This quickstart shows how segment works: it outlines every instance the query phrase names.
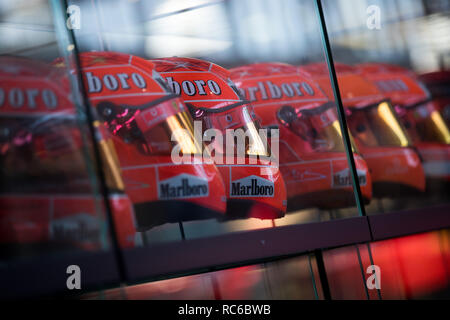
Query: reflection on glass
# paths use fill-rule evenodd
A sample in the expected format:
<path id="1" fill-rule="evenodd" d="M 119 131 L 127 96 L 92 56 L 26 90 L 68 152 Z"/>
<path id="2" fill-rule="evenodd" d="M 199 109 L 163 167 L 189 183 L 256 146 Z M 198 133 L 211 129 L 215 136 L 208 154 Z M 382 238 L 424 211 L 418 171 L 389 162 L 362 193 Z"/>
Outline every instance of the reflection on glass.
<path id="1" fill-rule="evenodd" d="M 6 247 L 21 248 L 25 250 L 1 250 L 0 254 L 22 255 L 30 249 L 28 253 L 37 254 L 42 253 L 41 249 L 54 250 L 74 250 L 78 249 L 91 250 L 107 249 L 109 245 L 104 213 L 103 200 L 98 194 L 94 184 L 96 180 L 93 157 L 86 123 L 81 123 L 74 105 L 71 100 L 67 77 L 65 70 L 57 69 L 38 61 L 16 57 L 5 57 L 0 58 L 0 92 L 10 97 L 3 100 L 0 110 L 0 173 L 2 177 L 0 185 L 0 243 Z M 122 225 L 128 226 L 131 217 L 127 198 L 121 193 L 123 185 L 114 152 L 109 143 L 99 122 L 95 126 L 106 173 L 108 186 L 116 193 L 111 208 L 119 211 Z"/>
<path id="2" fill-rule="evenodd" d="M 105 174 L 106 184 L 111 190 L 121 191 L 123 192 L 125 188 L 123 180 L 121 175 L 119 162 L 117 153 L 116 153 L 112 139 L 104 139 L 104 138 L 97 141 L 101 156 Z M 103 129 L 103 125 L 99 121 L 95 121 L 94 126 L 100 135 Z"/>
<path id="3" fill-rule="evenodd" d="M 435 141 L 440 142 L 446 144 L 450 144 L 450 132 L 441 115 L 438 111 L 433 111 L 431 114 L 431 118 L 432 122 L 429 126 L 428 124 L 429 129 L 425 131 L 430 133 L 425 136 L 431 137 L 428 139 L 431 141 Z"/>
<path id="4" fill-rule="evenodd" d="M 264 134 L 265 142 L 260 134 L 265 132 L 261 130 L 259 122 L 254 119 L 250 113 L 247 106 L 237 105 L 228 110 L 229 106 L 222 109 L 215 109 L 211 112 L 201 109 L 204 112 L 202 122 L 207 129 L 212 129 L 220 131 L 224 136 L 221 141 L 214 136 L 210 145 L 210 150 L 214 150 L 214 154 L 224 155 L 234 157 L 239 157 L 246 156 L 265 158 L 271 156 L 270 148 L 267 142 L 267 138 Z M 229 132 L 226 130 L 235 130 Z M 226 144 L 230 141 L 230 145 Z"/>
<path id="5" fill-rule="evenodd" d="M 66 114 L 61 114 L 56 116 L 48 116 L 42 119 L 38 117 L 17 116 L 13 117 L 2 117 L 0 124 L 3 133 L 1 144 L 1 166 L 2 176 L 6 179 L 2 181 L 1 188 L 3 192 L 54 193 L 77 193 L 82 194 L 88 192 L 90 188 L 81 150 L 76 147 L 82 143 L 81 138 L 74 115 Z"/>
<path id="6" fill-rule="evenodd" d="M 403 147 L 407 147 L 411 145 L 409 137 L 394 113 L 390 103 L 386 102 L 383 102 L 374 106 L 365 108 L 360 110 L 355 108 L 352 111 L 351 119 L 358 124 L 355 128 L 356 134 L 366 146 L 382 146 Z"/>
<path id="7" fill-rule="evenodd" d="M 222 218 L 225 212 L 224 185 L 216 167 L 210 163 L 192 160 L 192 155 L 202 155 L 201 141 L 196 141 L 192 119 L 181 99 L 169 91 L 162 77 L 155 71 L 152 63 L 140 57 L 116 52 L 82 52 L 80 56 L 83 79 L 89 94 L 89 98 L 96 114 L 107 128 L 113 139 L 125 184 L 125 190 L 133 204 L 137 230 L 146 236 L 146 231 L 163 225 L 175 225 L 183 235 L 182 223 L 188 221 Z M 145 236 L 143 242 L 148 243 Z"/>
<path id="8" fill-rule="evenodd" d="M 258 122 L 254 122 L 245 106 L 242 110 L 244 117 L 246 126 L 250 137 L 248 147 L 246 147 L 246 153 L 250 156 L 269 156 L 270 152 L 268 149 L 270 147 L 262 141 L 260 134 L 260 126 Z"/>

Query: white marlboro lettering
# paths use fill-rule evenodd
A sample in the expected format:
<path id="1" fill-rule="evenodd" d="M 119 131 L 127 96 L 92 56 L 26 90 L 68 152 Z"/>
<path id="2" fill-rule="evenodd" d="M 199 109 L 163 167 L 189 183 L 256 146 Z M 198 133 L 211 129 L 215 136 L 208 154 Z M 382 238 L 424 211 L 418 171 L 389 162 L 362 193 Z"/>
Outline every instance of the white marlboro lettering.
<path id="1" fill-rule="evenodd" d="M 96 76 L 93 75 L 92 72 L 88 72 L 86 73 L 86 77 L 88 84 L 88 89 L 89 93 L 96 93 L 101 92 L 102 88 L 102 85 L 100 79 Z"/>
<path id="2" fill-rule="evenodd" d="M 274 84 L 270 81 L 266 81 L 266 85 L 268 86 L 270 94 L 273 99 L 279 99 L 283 96 L 282 95 L 280 88 L 276 85 Z"/>
<path id="3" fill-rule="evenodd" d="M 196 94 L 196 90 L 194 84 L 191 83 L 193 82 L 187 81 L 183 81 L 182 84 L 182 88 L 185 94 L 189 95 L 187 96 L 192 96 Z"/>
<path id="4" fill-rule="evenodd" d="M 264 82 L 258 82 L 258 86 L 260 91 L 261 97 L 264 100 L 268 99 L 268 97 L 266 89 L 263 83 Z"/>
<path id="5" fill-rule="evenodd" d="M 292 83 L 292 85 L 297 95 L 298 96 L 302 96 L 304 95 L 300 88 L 301 88 L 301 84 L 299 83 Z"/>
<path id="6" fill-rule="evenodd" d="M 50 89 L 46 89 L 42 90 L 34 88 L 25 89 L 19 88 L 12 88 L 8 91 L 3 88 L 0 88 L 0 107 L 3 107 L 5 103 L 9 104 L 13 108 L 19 108 L 26 107 L 31 109 L 35 109 L 39 103 L 43 103 L 47 109 L 53 109 L 57 108 L 58 104 L 58 100 L 56 94 Z"/>
<path id="7" fill-rule="evenodd" d="M 198 94 L 201 95 L 207 95 L 205 88 L 207 87 L 209 92 L 215 95 L 221 95 L 222 90 L 217 82 L 213 80 L 209 80 L 205 82 L 204 80 L 196 80 L 192 81 L 186 80 L 182 81 L 181 84 L 177 81 L 172 78 L 174 77 L 166 77 L 166 81 L 169 87 L 175 94 L 179 95 L 183 92 L 185 94 L 189 96 L 194 96 Z"/>
<path id="8" fill-rule="evenodd" d="M 408 91 L 408 87 L 403 80 L 399 79 L 392 79 L 390 80 L 380 80 L 375 82 L 377 87 L 383 92 L 407 91 Z"/>
<path id="9" fill-rule="evenodd" d="M 207 84 L 202 80 L 194 80 L 194 81 L 197 86 L 198 91 L 200 95 L 205 95 L 207 94 L 204 88 L 204 86 Z"/>
<path id="10" fill-rule="evenodd" d="M 238 180 L 232 181 L 231 184 L 230 197 L 274 197 L 274 184 L 272 181 L 262 178 L 258 176 L 252 175 Z"/>
<path id="11" fill-rule="evenodd" d="M 278 85 L 270 81 L 263 82 L 261 81 L 257 82 L 257 86 L 244 88 L 240 88 L 241 95 L 250 101 L 264 100 L 273 99 L 281 99 L 284 97 L 293 98 L 297 96 L 300 97 L 306 95 L 313 96 L 315 92 L 311 85 L 306 82 L 298 82 L 282 83 Z"/>
<path id="12" fill-rule="evenodd" d="M 25 99 L 24 100 L 24 96 L 23 91 L 17 88 L 12 88 L 9 95 L 9 102 L 12 107 L 17 108 L 22 107 Z"/>
<path id="13" fill-rule="evenodd" d="M 315 93 L 313 88 L 307 83 L 306 82 L 302 82 L 302 87 L 307 94 L 311 96 Z"/>
<path id="14" fill-rule="evenodd" d="M 42 98 L 46 107 L 50 109 L 55 109 L 57 106 L 57 98 L 54 92 L 48 89 L 42 91 Z"/>
<path id="15" fill-rule="evenodd" d="M 258 90 L 258 88 L 256 87 L 250 87 L 247 89 L 249 94 L 248 97 L 249 95 L 249 100 L 252 101 L 258 100 L 256 98 L 256 93 Z"/>
<path id="16" fill-rule="evenodd" d="M 30 89 L 26 91 L 27 94 L 28 106 L 33 109 L 36 108 L 36 97 L 39 93 L 39 90 L 35 89 Z M 46 99 L 44 100 L 48 100 L 47 94 L 46 95 Z"/>
<path id="17" fill-rule="evenodd" d="M 169 87 L 172 91 L 174 93 L 177 95 L 180 95 L 181 93 L 181 88 L 178 82 L 173 80 L 173 77 L 167 77 L 166 80 Z"/>
<path id="18" fill-rule="evenodd" d="M 118 89 L 119 85 L 117 80 L 111 75 L 108 74 L 103 77 L 103 81 L 107 89 L 111 91 L 115 91 Z"/>
<path id="19" fill-rule="evenodd" d="M 129 75 L 125 73 L 118 73 L 117 76 L 121 84 L 121 87 L 124 89 L 130 89 L 130 87 L 127 80 L 129 79 Z"/>
<path id="20" fill-rule="evenodd" d="M 131 78 L 133 82 L 138 88 L 142 89 L 147 87 L 147 84 L 144 78 L 140 74 L 136 73 L 132 73 L 131 76 Z"/>
<path id="21" fill-rule="evenodd" d="M 310 181 L 317 180 L 325 179 L 326 177 L 325 175 L 318 173 L 313 172 L 308 169 L 306 170 L 289 169 L 288 167 L 283 167 L 282 171 L 285 178 L 285 181 L 290 182 Z"/>
<path id="22" fill-rule="evenodd" d="M 332 186 L 337 188 L 342 187 L 347 187 L 352 186 L 352 180 L 349 168 L 347 168 L 343 170 L 335 173 L 333 177 Z M 367 172 L 364 170 L 357 169 L 357 173 L 359 181 L 360 186 L 365 186 L 367 183 Z"/>
<path id="23" fill-rule="evenodd" d="M 287 83 L 283 83 L 281 86 L 282 90 L 285 95 L 289 97 L 293 97 L 294 95 L 294 91 L 291 86 Z"/>
<path id="24" fill-rule="evenodd" d="M 137 88 L 142 89 L 147 87 L 147 84 L 143 76 L 137 73 L 125 74 L 127 73 L 109 74 L 105 74 L 100 80 L 100 77 L 95 75 L 91 72 L 86 72 L 85 75 L 87 81 L 88 89 L 89 93 L 97 93 L 101 92 L 105 88 L 110 91 L 116 91 L 120 89 L 127 90 L 131 88 L 131 84 L 134 84 Z"/>
<path id="25" fill-rule="evenodd" d="M 158 198 L 163 200 L 176 199 L 190 198 L 207 197 L 209 194 L 209 187 L 208 182 L 206 179 L 191 175 L 187 174 L 182 174 L 165 180 L 158 183 Z"/>
<path id="26" fill-rule="evenodd" d="M 100 224 L 98 219 L 86 213 L 79 213 L 51 220 L 49 231 L 51 240 L 67 242 L 86 243 L 95 244 L 100 242 Z"/>

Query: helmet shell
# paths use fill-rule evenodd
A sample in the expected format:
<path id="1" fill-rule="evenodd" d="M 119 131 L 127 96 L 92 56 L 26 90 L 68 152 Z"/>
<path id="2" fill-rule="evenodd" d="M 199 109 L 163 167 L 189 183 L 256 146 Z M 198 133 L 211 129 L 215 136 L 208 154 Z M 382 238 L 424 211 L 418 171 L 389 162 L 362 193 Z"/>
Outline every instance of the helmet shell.
<path id="1" fill-rule="evenodd" d="M 358 148 L 371 170 L 374 192 L 375 197 L 394 197 L 417 192 L 423 192 L 425 188 L 425 177 L 420 158 L 416 151 L 410 147 L 410 142 L 406 132 L 399 122 L 395 113 L 388 102 L 384 102 L 388 97 L 370 79 L 366 78 L 363 72 L 357 67 L 336 63 L 335 66 L 338 79 L 340 92 L 346 113 L 350 131 L 353 135 Z M 396 130 L 401 131 L 404 146 L 387 144 L 376 142 L 378 138 L 387 136 L 384 128 L 372 133 L 374 118 L 381 120 L 376 123 L 385 123 L 382 118 L 385 113 L 396 123 Z M 318 85 L 332 96 L 332 88 L 329 79 L 325 75 L 327 68 L 326 63 L 309 65 L 300 67 L 301 70 L 317 81 Z M 380 108 L 383 102 L 384 112 L 373 107 Z"/>
<path id="2" fill-rule="evenodd" d="M 450 182 L 450 169 L 448 163 L 450 156 L 450 121 L 445 121 L 445 106 L 450 104 L 450 99 L 441 94 L 449 90 L 445 88 L 445 83 L 450 84 L 450 72 L 447 72 L 447 82 L 445 72 L 436 72 L 420 78 L 412 71 L 399 66 L 382 63 L 365 63 L 357 66 L 361 73 L 378 87 L 392 102 L 398 115 L 411 137 L 415 147 L 420 155 L 427 180 L 427 190 L 436 193 L 445 189 L 444 184 Z M 434 134 L 429 133 L 434 128 Z"/>
<path id="3" fill-rule="evenodd" d="M 204 162 L 186 163 L 174 163 L 171 158 L 173 125 L 189 131 L 189 124 L 192 120 L 182 100 L 172 94 L 163 78 L 157 72 L 153 63 L 138 57 L 127 54 L 111 52 L 87 52 L 80 55 L 83 79 L 91 103 L 98 112 L 99 118 L 104 120 L 110 131 L 116 148 L 127 191 L 134 205 L 137 219 L 138 228 L 144 230 L 160 224 L 222 217 L 226 208 L 224 185 L 216 166 Z M 111 117 L 110 105 L 116 108 Z"/>
<path id="4" fill-rule="evenodd" d="M 0 58 L 0 121 L 3 132 L 0 144 L 0 158 L 4 177 L 0 199 L 0 244 L 28 244 L 47 243 L 62 244 L 85 249 L 100 249 L 103 245 L 101 234 L 105 216 L 98 213 L 98 202 L 102 201 L 92 189 L 85 162 L 86 158 L 82 156 L 85 145 L 77 120 L 75 106 L 72 102 L 67 70 L 36 61 L 17 57 L 4 56 Z M 129 197 L 117 190 L 110 200 L 113 216 L 118 226 L 118 242 L 124 248 L 134 246 L 134 236 L 135 230 L 133 212 Z"/>
<path id="5" fill-rule="evenodd" d="M 201 120 L 206 127 L 221 130 L 224 134 L 227 129 L 245 128 L 250 123 L 258 125 L 251 106 L 242 96 L 230 78 L 230 72 L 226 69 L 211 62 L 197 59 L 176 57 L 151 60 L 155 65 L 156 70 L 166 79 L 168 85 L 174 93 L 180 94 L 186 104 L 191 105 L 191 112 L 195 119 Z M 257 164 L 250 164 L 245 161 L 245 166 L 239 164 L 241 159 L 234 155 L 233 164 L 217 164 L 226 185 L 228 202 L 227 215 L 241 217 L 255 217 L 265 219 L 282 218 L 286 209 L 286 191 L 284 182 L 277 166 L 264 164 L 257 160 Z M 262 195 L 257 189 L 263 185 L 272 191 Z"/>
<path id="6" fill-rule="evenodd" d="M 280 169 L 288 187 L 289 209 L 296 209 L 313 206 L 326 209 L 346 207 L 354 204 L 354 195 L 345 154 L 342 150 L 330 152 L 319 151 L 313 147 L 308 135 L 313 130 L 321 131 L 337 120 L 337 116 L 335 107 L 322 89 L 295 66 L 281 63 L 256 63 L 235 68 L 231 70 L 231 77 L 245 97 L 252 102 L 256 114 L 264 126 L 276 126 L 280 128 Z M 366 163 L 356 154 L 358 171 L 364 198 L 368 201 L 371 197 L 371 182 Z"/>

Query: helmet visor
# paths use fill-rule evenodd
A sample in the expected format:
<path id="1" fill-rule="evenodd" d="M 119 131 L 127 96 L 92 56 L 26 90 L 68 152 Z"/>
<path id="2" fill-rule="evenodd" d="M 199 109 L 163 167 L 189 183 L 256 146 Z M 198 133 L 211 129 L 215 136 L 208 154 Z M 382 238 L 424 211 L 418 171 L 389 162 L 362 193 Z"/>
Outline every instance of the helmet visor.
<path id="1" fill-rule="evenodd" d="M 330 102 L 315 108 L 299 110 L 297 112 L 292 106 L 284 106 L 279 110 L 277 115 L 280 122 L 291 130 L 295 134 L 301 137 L 308 145 L 310 152 L 345 152 L 342 133 L 338 119 L 335 104 Z M 350 134 L 350 136 L 353 153 L 358 151 Z"/>
<path id="2" fill-rule="evenodd" d="M 450 130 L 440 112 L 434 108 L 433 103 L 425 103 L 414 107 L 408 108 L 404 108 L 398 107 L 398 113 L 402 115 L 402 119 L 408 131 L 415 142 L 432 142 L 446 144 L 450 144 Z"/>
<path id="3" fill-rule="evenodd" d="M 230 104 L 224 107 L 214 109 L 208 108 L 199 108 L 192 106 L 197 117 L 202 119 L 203 124 L 206 129 L 218 129 L 225 137 L 222 142 L 217 139 L 211 139 L 212 149 L 216 152 L 229 156 L 247 156 L 269 158 L 271 153 L 267 141 L 267 134 L 259 125 L 252 107 L 246 101 Z M 227 143 L 231 138 L 233 143 Z"/>
<path id="4" fill-rule="evenodd" d="M 112 134 L 125 142 L 134 146 L 142 154 L 150 156 L 157 156 L 170 155 L 174 147 L 178 145 L 182 154 L 189 154 L 193 155 L 202 154 L 201 144 L 194 139 L 194 131 L 192 119 L 182 102 L 171 95 L 142 106 L 116 105 L 109 102 L 102 102 L 97 106 L 97 110 L 100 116 L 105 122 L 106 126 Z"/>
<path id="5" fill-rule="evenodd" d="M 348 108 L 349 114 L 349 125 L 353 135 L 359 139 L 365 146 L 381 146 L 404 147 L 411 146 L 411 140 L 406 130 L 399 120 L 390 102 L 388 101 L 382 101 L 380 103 L 363 108 Z"/>

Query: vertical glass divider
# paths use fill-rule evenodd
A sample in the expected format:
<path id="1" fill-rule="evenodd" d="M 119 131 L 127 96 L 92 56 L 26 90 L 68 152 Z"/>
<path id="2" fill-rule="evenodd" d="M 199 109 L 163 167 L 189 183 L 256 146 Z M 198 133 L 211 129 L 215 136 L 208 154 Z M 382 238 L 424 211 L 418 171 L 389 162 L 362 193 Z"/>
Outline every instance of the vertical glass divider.
<path id="1" fill-rule="evenodd" d="M 118 242 L 116 225 L 112 213 L 112 209 L 109 200 L 109 191 L 106 182 L 106 178 L 99 148 L 96 138 L 97 134 L 94 125 L 94 115 L 93 115 L 86 89 L 83 81 L 78 49 L 73 30 L 67 28 L 65 23 L 67 18 L 66 12 L 67 4 L 67 0 L 62 1 L 58 0 L 51 0 L 50 2 L 54 17 L 55 29 L 59 47 L 64 56 L 65 61 L 69 69 L 73 66 L 68 62 L 72 61 L 75 69 L 75 76 L 70 76 L 70 71 L 68 69 L 70 83 L 73 95 L 73 102 L 78 110 L 84 111 L 92 142 L 92 146 L 99 184 L 101 194 L 103 199 L 108 229 L 110 234 L 114 255 L 116 259 L 119 276 L 120 281 L 125 281 L 126 277 L 124 258 Z M 70 61 L 70 55 L 74 57 Z"/>
<path id="2" fill-rule="evenodd" d="M 330 78 L 336 103 L 339 120 L 345 147 L 347 159 L 349 163 L 356 203 L 360 216 L 366 216 L 360 185 L 350 140 L 350 138 L 343 105 L 341 97 L 336 72 L 334 67 L 334 63 L 324 15 L 321 0 L 315 0 L 316 8 L 316 12 L 318 16 L 320 24 L 320 31 L 324 49 L 325 51 L 325 55 L 329 71 Z"/>
<path id="3" fill-rule="evenodd" d="M 326 270 L 323 255 L 323 250 L 321 249 L 316 249 L 318 250 L 314 250 L 314 256 L 315 256 L 320 280 L 324 297 L 324 299 L 328 301 L 332 300 L 331 292 Z"/>

